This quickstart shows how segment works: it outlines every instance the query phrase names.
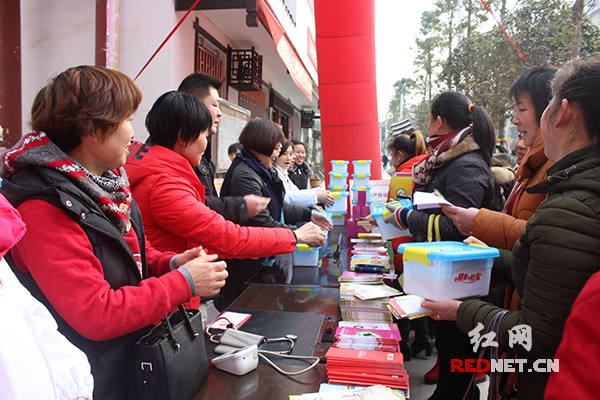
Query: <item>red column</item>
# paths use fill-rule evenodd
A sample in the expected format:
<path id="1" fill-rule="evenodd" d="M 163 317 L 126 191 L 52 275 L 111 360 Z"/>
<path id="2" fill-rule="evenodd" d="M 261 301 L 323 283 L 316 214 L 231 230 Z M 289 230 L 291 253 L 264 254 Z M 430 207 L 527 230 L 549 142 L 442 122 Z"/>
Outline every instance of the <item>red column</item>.
<path id="1" fill-rule="evenodd" d="M 318 61 L 320 114 L 324 164 L 327 185 L 328 173 L 331 169 L 331 160 L 340 159 L 352 161 L 362 159 L 372 160 L 371 167 L 371 179 L 381 179 L 381 151 L 377 104 L 374 25 L 375 21 L 374 0 L 315 0 L 316 42 Z"/>
<path id="2" fill-rule="evenodd" d="M 3 134 L 0 138 L 0 146 L 9 148 L 16 144 L 21 137 L 22 128 L 21 83 L 21 46 L 20 1 L 12 0 L 0 0 L 0 121 L 0 125 L 3 130 Z"/>

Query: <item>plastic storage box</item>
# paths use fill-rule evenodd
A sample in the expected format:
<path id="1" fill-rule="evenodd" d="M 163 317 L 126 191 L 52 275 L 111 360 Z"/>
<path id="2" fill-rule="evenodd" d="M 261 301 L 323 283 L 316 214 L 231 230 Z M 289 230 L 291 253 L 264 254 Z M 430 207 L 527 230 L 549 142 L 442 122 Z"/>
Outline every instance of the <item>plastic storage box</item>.
<path id="1" fill-rule="evenodd" d="M 398 252 L 403 254 L 404 274 L 404 283 L 403 288 L 406 293 L 418 295 L 430 300 L 439 301 L 476 296 L 486 296 L 489 292 L 489 288 L 493 258 L 499 256 L 499 252 L 496 248 L 465 244 L 461 242 L 443 241 L 441 242 L 411 243 L 401 244 L 398 248 Z"/>
<path id="2" fill-rule="evenodd" d="M 347 184 L 347 179 L 349 175 L 348 173 L 342 172 L 335 172 L 331 171 L 330 173 L 329 171 L 330 178 L 330 182 L 329 186 L 342 186 L 342 187 Z"/>
<path id="3" fill-rule="evenodd" d="M 312 212 L 317 212 L 323 215 L 332 223 L 333 223 L 332 217 L 333 219 L 333 215 L 331 212 L 323 211 L 314 211 Z M 324 246 L 327 246 L 327 242 L 329 231 L 325 230 L 322 230 L 325 235 L 325 242 L 326 242 Z"/>
<path id="4" fill-rule="evenodd" d="M 383 240 L 388 240 L 400 237 L 412 236 L 409 230 L 401 230 L 395 227 L 393 224 L 384 222 L 385 218 L 391 215 L 391 211 L 387 209 L 386 204 L 374 207 L 371 213 L 371 215 L 376 221 L 381 234 Z M 398 204 L 404 208 L 408 207 L 412 207 L 410 200 L 400 200 L 402 201 L 389 203 L 390 204 Z"/>
<path id="5" fill-rule="evenodd" d="M 293 253 L 293 266 L 317 266 L 319 259 L 319 252 L 320 248 L 313 248 L 305 244 L 297 244 L 296 249 Z"/>
<path id="6" fill-rule="evenodd" d="M 333 213 L 342 212 L 342 211 L 347 212 L 347 206 L 348 208 L 347 199 L 349 195 L 349 192 L 345 191 L 341 192 L 329 192 L 334 199 L 334 205 L 325 207 L 326 211 Z"/>
<path id="7" fill-rule="evenodd" d="M 353 187 L 365 187 L 369 186 L 370 182 L 370 178 L 371 174 L 369 173 L 365 173 L 367 174 L 360 173 L 362 174 L 352 174 L 352 177 L 354 181 Z"/>
<path id="8" fill-rule="evenodd" d="M 343 160 L 331 160 L 332 168 L 332 172 L 336 172 L 347 173 L 348 171 L 348 167 L 349 161 Z"/>
<path id="9" fill-rule="evenodd" d="M 333 212 L 332 215 L 332 222 L 334 226 L 344 226 L 345 224 L 345 219 L 347 212 L 345 211 L 341 211 L 343 212 Z"/>
<path id="10" fill-rule="evenodd" d="M 371 160 L 354 160 L 356 161 L 352 161 L 353 166 L 354 174 L 370 174 L 371 170 L 370 169 Z"/>
<path id="11" fill-rule="evenodd" d="M 366 191 L 366 205 L 370 205 L 372 201 L 371 196 L 371 185 L 369 185 L 365 187 L 358 187 L 354 186 L 352 189 L 353 193 L 352 202 L 352 204 L 358 204 L 358 191 Z"/>

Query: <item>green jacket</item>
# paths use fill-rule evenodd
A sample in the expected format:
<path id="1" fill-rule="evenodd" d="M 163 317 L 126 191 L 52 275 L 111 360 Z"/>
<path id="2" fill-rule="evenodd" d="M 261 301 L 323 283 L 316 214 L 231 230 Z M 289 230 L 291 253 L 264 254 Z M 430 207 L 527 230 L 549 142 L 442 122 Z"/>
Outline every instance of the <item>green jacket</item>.
<path id="1" fill-rule="evenodd" d="M 497 340 L 501 350 L 516 352 L 519 358 L 526 358 L 532 362 L 538 359 L 552 359 L 562 337 L 564 324 L 574 300 L 589 277 L 600 269 L 600 146 L 592 146 L 571 152 L 548 170 L 546 179 L 526 190 L 531 193 L 548 193 L 548 197 L 538 208 L 513 248 L 511 269 L 512 279 L 520 297 L 520 306 L 518 311 L 509 312 L 503 320 Z M 486 328 L 492 317 L 502 309 L 476 299 L 471 299 L 463 302 L 458 311 L 457 324 L 463 332 L 470 332 L 480 321 Z M 542 399 L 544 390 L 549 374 L 538 372 L 519 373 L 519 399 Z M 530 325 L 532 332 L 530 352 L 519 345 L 509 346 L 509 330 L 520 324 Z M 504 254 L 500 261 L 504 261 L 504 269 L 509 258 Z M 525 369 L 531 368 L 529 363 Z"/>

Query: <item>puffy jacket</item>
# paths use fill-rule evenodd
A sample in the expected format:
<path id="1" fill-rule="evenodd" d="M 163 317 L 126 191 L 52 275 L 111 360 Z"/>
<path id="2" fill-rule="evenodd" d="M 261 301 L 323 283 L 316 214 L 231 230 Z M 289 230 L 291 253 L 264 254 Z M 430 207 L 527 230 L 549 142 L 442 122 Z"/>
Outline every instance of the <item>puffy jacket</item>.
<path id="1" fill-rule="evenodd" d="M 294 252 L 296 241 L 294 234 L 288 229 L 271 229 L 243 227 L 226 220 L 204 204 L 204 189 L 187 160 L 176 152 L 161 146 L 134 142 L 125 166 L 130 182 L 133 196 L 141 210 L 147 236 L 154 247 L 160 250 L 171 250 L 179 253 L 196 246 L 200 245 L 223 258 L 258 257 Z"/>
<path id="2" fill-rule="evenodd" d="M 312 213 L 309 209 L 284 202 L 284 191 L 282 181 L 277 178 L 277 174 L 273 171 L 267 171 L 262 165 L 256 156 L 244 147 L 237 155 L 229 169 L 224 180 L 221 191 L 221 196 L 253 194 L 271 198 L 267 208 L 253 218 L 249 220 L 249 224 L 254 226 L 295 228 L 294 223 L 305 221 L 309 221 Z M 219 310 L 225 309 L 243 290 L 245 282 L 256 272 L 261 268 L 262 260 L 243 259 L 243 260 L 227 260 L 230 275 L 218 298 L 214 300 L 215 307 Z"/>
<path id="3" fill-rule="evenodd" d="M 574 300 L 589 277 L 600 269 L 600 179 L 600 146 L 590 146 L 568 154 L 547 170 L 548 178 L 534 186 L 527 188 L 528 193 L 548 194 L 547 199 L 540 204 L 533 217 L 531 217 L 512 251 L 512 278 L 521 300 L 519 310 L 509 312 L 502 322 L 498 343 L 503 351 L 516 351 L 518 355 L 531 361 L 539 359 L 552 359 L 562 336 L 564 324 Z M 458 311 L 457 324 L 465 332 L 469 332 L 480 322 L 487 326 L 495 313 L 502 310 L 482 301 L 471 299 L 463 302 Z M 548 377 L 548 373 L 534 372 L 519 373 L 519 399 L 541 399 Z M 532 332 L 532 346 L 530 352 L 519 345 L 509 346 L 509 330 L 520 324 L 530 325 Z"/>
<path id="4" fill-rule="evenodd" d="M 253 194 L 271 198 L 268 207 L 253 218 L 249 220 L 249 225 L 269 227 L 287 227 L 291 229 L 295 228 L 292 224 L 311 220 L 311 211 L 306 208 L 284 202 L 284 193 L 283 184 L 275 172 L 264 169 L 256 157 L 248 150 L 244 148 L 235 158 L 226 175 L 221 190 L 221 196 L 243 196 L 247 194 Z M 283 223 L 281 219 L 282 211 L 283 215 Z"/>
<path id="5" fill-rule="evenodd" d="M 134 201 L 131 205 L 131 220 L 141 251 L 142 272 L 162 277 L 141 280 L 140 271 L 130 248 L 119 231 L 108 219 L 98 206 L 65 175 L 55 170 L 41 167 L 26 167 L 4 181 L 0 190 L 20 212 L 28 230 L 23 238 L 11 251 L 12 259 L 11 266 L 21 282 L 35 297 L 47 307 L 58 323 L 59 331 L 88 356 L 95 382 L 94 399 L 128 399 L 132 354 L 132 343 L 140 334 L 139 330 L 165 316 L 178 305 L 190 299 L 190 288 L 185 278 L 178 270 L 167 273 L 173 253 L 160 254 L 146 244 L 141 216 Z"/>
<path id="6" fill-rule="evenodd" d="M 600 392 L 600 356 L 600 319 L 593 317 L 600 307 L 600 273 L 595 273 L 587 282 L 573 304 L 570 314 L 566 321 L 563 337 L 557 350 L 555 358 L 559 360 L 559 370 L 551 373 L 545 393 L 544 400 L 559 400 L 565 398 L 565 394 L 574 399 L 591 399 L 596 398 Z"/>
<path id="7" fill-rule="evenodd" d="M 463 207 L 492 208 L 494 196 L 494 183 L 490 168 L 479 151 L 470 151 L 455 158 L 434 169 L 434 180 L 422 189 L 427 192 L 432 192 L 436 189 L 441 192 L 448 201 L 457 206 Z M 446 217 L 441 210 L 441 208 L 419 211 L 414 211 L 409 215 L 408 222 L 411 233 L 419 236 L 422 242 L 427 237 L 429 220 L 430 215 L 440 215 L 439 222 L 441 240 L 463 241 L 466 237 L 460 233 L 450 218 Z"/>
<path id="8" fill-rule="evenodd" d="M 535 135 L 533 145 L 525 157 L 517 172 L 517 181 L 513 190 L 520 189 L 515 200 L 511 215 L 481 208 L 473 220 L 473 235 L 487 244 L 494 247 L 510 250 L 524 229 L 528 219 L 532 216 L 540 203 L 547 197 L 547 193 L 530 193 L 521 189 L 537 184 L 546 178 L 546 170 L 554 164 L 545 156 L 543 142 L 539 128 Z"/>
<path id="9" fill-rule="evenodd" d="M 301 165 L 294 164 L 289 170 L 289 176 L 291 180 L 299 189 L 303 190 L 308 188 L 309 178 L 312 172 L 308 164 L 304 160 Z"/>

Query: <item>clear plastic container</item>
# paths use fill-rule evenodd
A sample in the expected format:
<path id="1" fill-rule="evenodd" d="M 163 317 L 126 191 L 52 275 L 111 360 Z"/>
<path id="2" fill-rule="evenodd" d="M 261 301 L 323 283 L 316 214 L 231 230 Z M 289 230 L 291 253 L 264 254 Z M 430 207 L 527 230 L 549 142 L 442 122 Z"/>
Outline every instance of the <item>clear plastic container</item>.
<path id="1" fill-rule="evenodd" d="M 329 186 L 338 186 L 342 187 L 347 184 L 347 179 L 349 175 L 348 173 L 342 172 L 336 172 L 330 171 L 332 172 L 329 172 L 330 177 L 330 181 Z"/>
<path id="2" fill-rule="evenodd" d="M 366 191 L 366 205 L 370 205 L 372 201 L 371 194 L 371 188 L 373 188 L 369 185 L 365 187 L 358 187 L 354 186 L 352 189 L 353 193 L 352 202 L 352 204 L 358 204 L 358 191 Z"/>
<path id="3" fill-rule="evenodd" d="M 329 192 L 334 199 L 334 204 L 330 206 L 325 206 L 325 210 L 332 213 L 342 212 L 347 212 L 348 203 L 347 200 L 350 192 L 344 191 L 342 192 Z"/>
<path id="4" fill-rule="evenodd" d="M 370 174 L 371 172 L 370 168 L 372 160 L 354 160 L 353 162 L 352 160 L 354 174 Z"/>
<path id="5" fill-rule="evenodd" d="M 357 188 L 370 186 L 370 178 L 371 174 L 369 173 L 363 174 L 365 173 L 360 173 L 362 174 L 352 174 L 352 177 L 354 181 L 353 186 L 354 187 L 359 187 Z"/>
<path id="6" fill-rule="evenodd" d="M 332 222 L 334 226 L 344 226 L 345 224 L 345 218 L 347 213 L 348 212 L 345 211 L 341 212 L 333 212 L 332 215 Z"/>
<path id="7" fill-rule="evenodd" d="M 418 295 L 430 300 L 439 301 L 469 297 L 480 297 L 488 294 L 490 282 L 493 259 L 499 256 L 499 251 L 495 248 L 450 241 L 440 242 L 412 243 L 401 244 L 398 248 L 398 252 L 403 254 L 404 274 L 403 288 L 405 293 Z"/>
<path id="8" fill-rule="evenodd" d="M 387 209 L 386 204 L 374 207 L 371 212 L 371 216 L 375 219 L 383 240 L 388 240 L 400 237 L 408 237 L 412 236 L 409 230 L 401 230 L 395 227 L 393 224 L 384 222 L 385 218 L 391 215 L 391 211 Z M 393 202 L 388 204 L 397 204 L 404 208 L 412 207 L 410 200 L 405 199 L 398 202 Z"/>
<path id="9" fill-rule="evenodd" d="M 347 173 L 348 169 L 349 161 L 343 160 L 331 160 L 332 168 L 332 172 L 336 172 Z"/>
<path id="10" fill-rule="evenodd" d="M 313 248 L 305 244 L 297 244 L 296 249 L 293 253 L 293 266 L 317 266 L 319 261 L 319 253 L 320 247 Z"/>

